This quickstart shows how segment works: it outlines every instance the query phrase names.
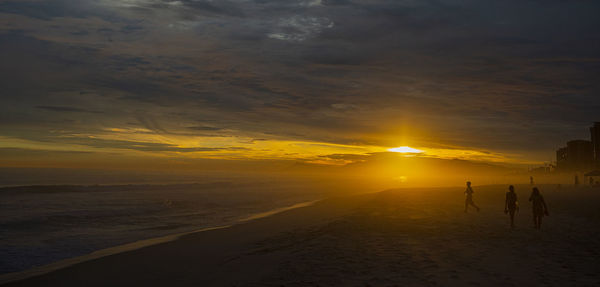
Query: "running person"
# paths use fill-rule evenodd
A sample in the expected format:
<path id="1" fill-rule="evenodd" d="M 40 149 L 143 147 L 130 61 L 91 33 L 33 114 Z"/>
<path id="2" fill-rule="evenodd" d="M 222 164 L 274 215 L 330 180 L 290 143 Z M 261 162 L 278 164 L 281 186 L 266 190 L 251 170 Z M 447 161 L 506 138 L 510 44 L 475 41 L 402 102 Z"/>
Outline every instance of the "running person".
<path id="1" fill-rule="evenodd" d="M 476 209 L 479 213 L 480 208 L 473 202 L 472 195 L 474 192 L 472 188 L 471 187 L 471 182 L 469 181 L 467 181 L 467 187 L 465 191 L 466 198 L 465 201 L 465 213 L 468 212 L 468 206 L 470 205 L 476 208 Z"/>

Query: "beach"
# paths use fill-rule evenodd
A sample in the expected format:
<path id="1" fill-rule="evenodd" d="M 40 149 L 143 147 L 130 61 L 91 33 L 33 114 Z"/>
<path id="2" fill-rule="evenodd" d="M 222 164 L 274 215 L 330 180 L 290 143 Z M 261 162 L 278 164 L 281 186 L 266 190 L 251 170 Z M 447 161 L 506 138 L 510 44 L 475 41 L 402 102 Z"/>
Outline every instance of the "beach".
<path id="1" fill-rule="evenodd" d="M 395 189 L 359 195 L 333 197 L 310 205 L 288 210 L 266 217 L 250 220 L 225 228 L 188 234 L 170 241 L 86 261 L 51 272 L 10 283 L 5 286 L 326 286 L 596 286 L 600 284 L 600 235 L 600 189 L 564 187 L 560 189 L 553 185 L 539 186 L 548 205 L 550 216 L 544 218 L 541 230 L 534 229 L 528 197 L 531 190 L 530 185 L 516 185 L 521 210 L 516 216 L 516 229 L 510 229 L 508 216 L 503 213 L 506 185 L 474 186 L 474 200 L 482 209 L 464 212 L 464 187 Z"/>
<path id="2" fill-rule="evenodd" d="M 286 182 L 229 179 L 228 181 L 187 184 L 109 185 L 34 186 L 6 187 L 0 189 L 0 275 L 18 272 L 110 248 L 145 240 L 191 232 L 207 228 L 225 226 L 241 221 L 263 216 L 299 204 L 327 197 L 319 193 L 326 189 Z"/>

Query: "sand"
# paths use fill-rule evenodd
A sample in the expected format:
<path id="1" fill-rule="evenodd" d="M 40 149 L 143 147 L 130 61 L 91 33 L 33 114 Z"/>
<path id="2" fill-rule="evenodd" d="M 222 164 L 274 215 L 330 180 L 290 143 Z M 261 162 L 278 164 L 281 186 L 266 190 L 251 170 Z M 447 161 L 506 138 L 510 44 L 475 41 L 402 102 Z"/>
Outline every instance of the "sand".
<path id="1" fill-rule="evenodd" d="M 503 213 L 505 186 L 475 187 L 474 201 L 481 207 L 481 212 L 463 213 L 464 201 L 463 188 L 411 189 L 390 190 L 379 193 L 332 198 L 313 205 L 286 211 L 269 217 L 252 220 L 227 228 L 185 235 L 176 240 L 81 263 L 39 276 L 11 283 L 6 286 L 308 286 L 600 286 L 600 190 L 564 188 L 558 192 L 554 186 L 540 186 L 549 206 L 550 216 L 545 218 L 541 230 L 534 230 L 528 198 L 530 186 L 517 186 L 521 208 L 514 231 L 509 228 L 508 216 Z"/>

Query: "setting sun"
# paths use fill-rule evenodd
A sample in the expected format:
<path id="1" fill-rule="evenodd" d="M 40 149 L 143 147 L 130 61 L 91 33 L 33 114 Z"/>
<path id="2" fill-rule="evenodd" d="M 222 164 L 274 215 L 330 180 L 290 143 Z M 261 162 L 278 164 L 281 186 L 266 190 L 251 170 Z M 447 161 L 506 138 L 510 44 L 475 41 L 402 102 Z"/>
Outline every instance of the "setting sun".
<path id="1" fill-rule="evenodd" d="M 423 151 L 418 149 L 413 148 L 406 146 L 400 146 L 402 147 L 391 148 L 387 150 L 391 152 L 406 153 L 423 153 Z"/>

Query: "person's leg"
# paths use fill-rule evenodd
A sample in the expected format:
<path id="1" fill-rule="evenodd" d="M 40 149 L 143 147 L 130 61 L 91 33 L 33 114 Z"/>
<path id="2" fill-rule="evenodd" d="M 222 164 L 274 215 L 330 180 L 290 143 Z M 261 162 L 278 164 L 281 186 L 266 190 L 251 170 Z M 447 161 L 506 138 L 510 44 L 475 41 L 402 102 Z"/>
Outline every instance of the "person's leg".
<path id="1" fill-rule="evenodd" d="M 469 199 L 465 200 L 465 208 L 464 212 L 467 213 L 468 211 L 469 200 L 467 200 Z"/>
<path id="2" fill-rule="evenodd" d="M 477 212 L 478 211 L 481 209 L 476 205 L 475 204 L 472 200 L 471 202 L 471 204 L 475 209 L 476 207 Z"/>
<path id="3" fill-rule="evenodd" d="M 511 229 L 512 228 L 514 228 L 514 220 L 515 210 L 509 210 L 510 216 Z"/>

